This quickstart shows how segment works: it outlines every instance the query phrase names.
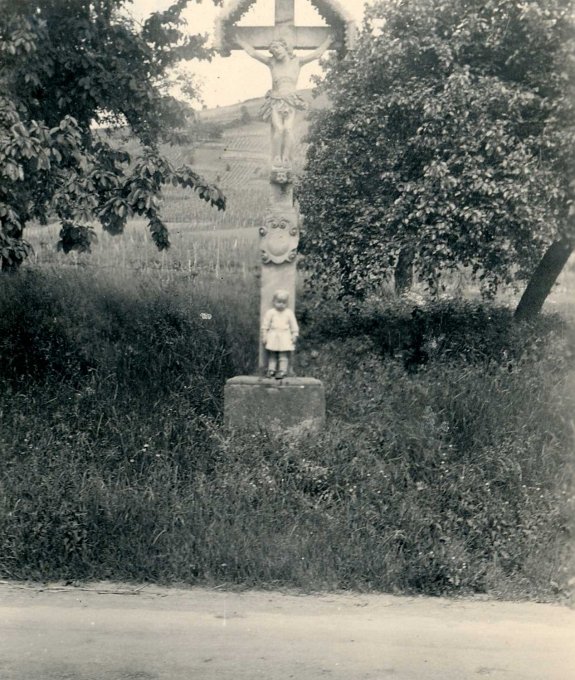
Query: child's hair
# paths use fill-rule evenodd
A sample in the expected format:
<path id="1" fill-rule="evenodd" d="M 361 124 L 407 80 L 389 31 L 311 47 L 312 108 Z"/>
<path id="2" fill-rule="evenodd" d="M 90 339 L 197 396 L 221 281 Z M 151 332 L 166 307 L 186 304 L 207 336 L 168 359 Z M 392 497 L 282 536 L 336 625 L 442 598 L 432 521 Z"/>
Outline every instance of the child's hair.
<path id="1" fill-rule="evenodd" d="M 284 300 L 287 302 L 289 299 L 289 293 L 287 290 L 283 289 L 279 289 L 277 290 L 276 290 L 273 296 L 273 301 L 280 300 Z"/>

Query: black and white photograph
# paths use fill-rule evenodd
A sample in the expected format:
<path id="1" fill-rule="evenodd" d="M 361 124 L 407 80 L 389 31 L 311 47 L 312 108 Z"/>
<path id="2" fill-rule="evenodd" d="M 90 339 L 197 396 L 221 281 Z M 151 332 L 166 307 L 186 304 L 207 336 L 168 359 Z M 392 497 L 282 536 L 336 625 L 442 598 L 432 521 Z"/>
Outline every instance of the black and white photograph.
<path id="1" fill-rule="evenodd" d="M 575 3 L 571 0 L 0 0 L 0 680 L 572 680 L 575 676 Z"/>

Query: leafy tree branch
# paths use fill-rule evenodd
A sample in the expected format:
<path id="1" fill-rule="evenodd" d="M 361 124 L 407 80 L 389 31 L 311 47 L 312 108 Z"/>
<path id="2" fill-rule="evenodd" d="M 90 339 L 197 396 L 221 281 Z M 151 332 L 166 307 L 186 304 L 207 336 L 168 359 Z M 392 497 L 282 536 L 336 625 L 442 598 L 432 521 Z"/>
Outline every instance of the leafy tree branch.
<path id="1" fill-rule="evenodd" d="M 1 269 L 10 269 L 22 262 L 29 250 L 22 240 L 27 222 L 57 219 L 62 223 L 61 246 L 64 250 L 88 250 L 95 237 L 92 224 L 97 220 L 111 233 L 120 233 L 128 217 L 136 215 L 146 218 L 157 247 L 169 247 L 168 232 L 160 217 L 163 185 L 173 181 L 196 191 L 197 195 L 219 209 L 225 209 L 225 196 L 190 168 L 173 169 L 160 152 L 160 143 L 180 143 L 186 136 L 189 108 L 168 94 L 169 71 L 183 60 L 211 58 L 212 51 L 205 46 L 206 35 L 188 35 L 181 15 L 190 0 L 177 0 L 165 11 L 152 14 L 140 27 L 125 13 L 128 0 L 21 0 L 17 3 L 0 3 L 0 231 L 2 235 Z M 117 144 L 106 138 L 105 129 L 126 129 L 140 141 L 142 153 L 132 158 Z"/>

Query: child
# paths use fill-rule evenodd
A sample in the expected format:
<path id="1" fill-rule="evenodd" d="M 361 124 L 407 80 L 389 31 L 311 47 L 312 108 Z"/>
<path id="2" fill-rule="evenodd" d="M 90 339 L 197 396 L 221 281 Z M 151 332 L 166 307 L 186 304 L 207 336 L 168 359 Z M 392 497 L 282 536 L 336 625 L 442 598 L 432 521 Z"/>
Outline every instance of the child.
<path id="1" fill-rule="evenodd" d="M 267 377 L 284 378 L 287 374 L 289 359 L 289 354 L 295 350 L 295 345 L 299 332 L 299 328 L 292 310 L 288 308 L 289 294 L 286 290 L 277 290 L 273 297 L 273 307 L 266 312 L 262 323 L 261 336 L 264 346 L 269 353 Z"/>

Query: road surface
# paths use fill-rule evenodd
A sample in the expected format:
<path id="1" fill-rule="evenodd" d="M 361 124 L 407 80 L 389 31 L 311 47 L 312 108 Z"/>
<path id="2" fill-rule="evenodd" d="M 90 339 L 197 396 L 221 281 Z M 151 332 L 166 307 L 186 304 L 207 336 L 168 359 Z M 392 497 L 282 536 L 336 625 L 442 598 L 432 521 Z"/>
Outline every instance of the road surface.
<path id="1" fill-rule="evenodd" d="M 396 597 L 385 595 L 337 594 L 303 595 L 268 592 L 225 592 L 201 589 L 166 589 L 151 585 L 143 587 L 107 583 L 73 587 L 0 583 L 0 679 L 7 680 L 269 680 L 293 678 L 299 680 L 573 680 L 575 676 L 575 610 L 565 607 L 542 604 Z"/>

